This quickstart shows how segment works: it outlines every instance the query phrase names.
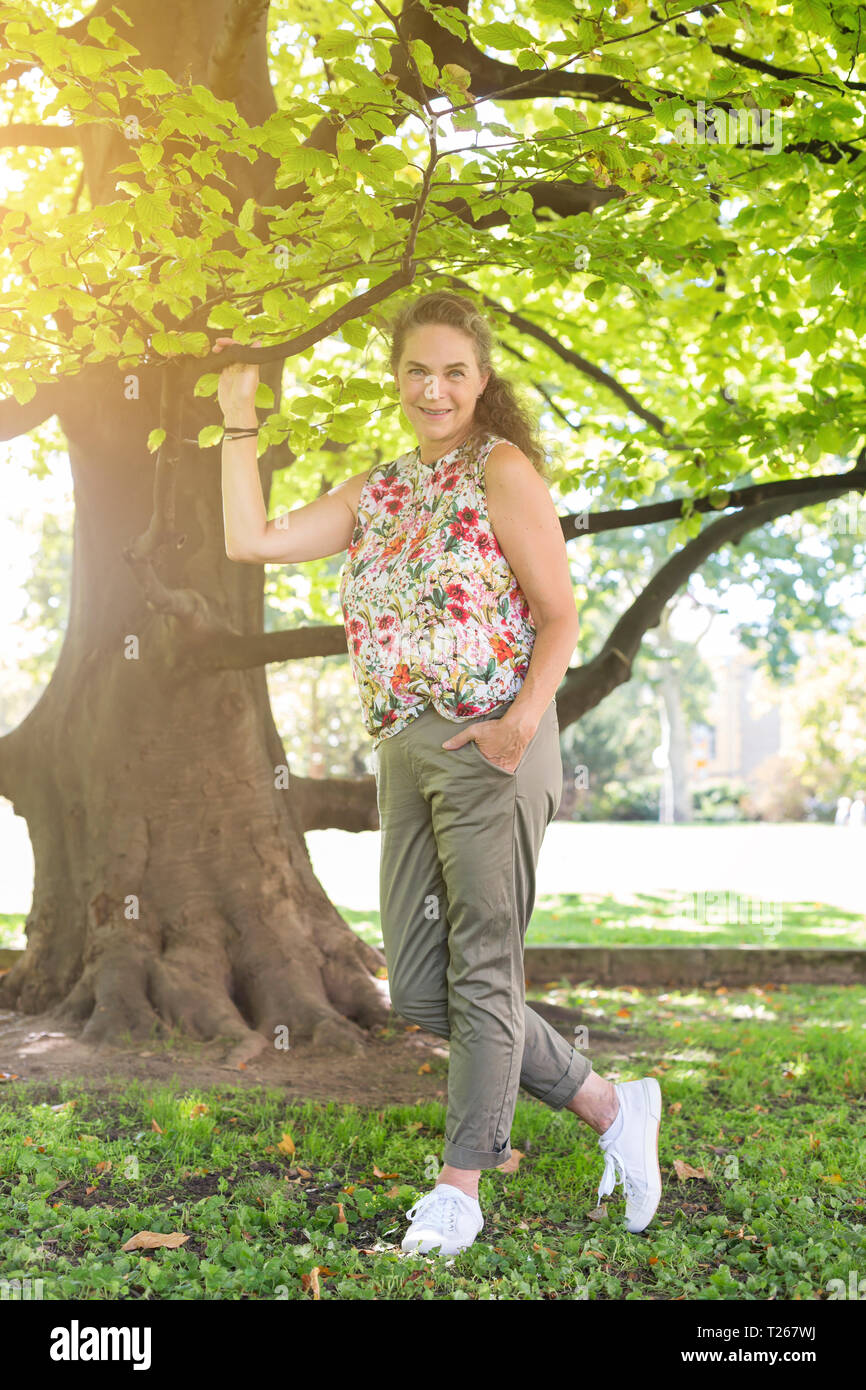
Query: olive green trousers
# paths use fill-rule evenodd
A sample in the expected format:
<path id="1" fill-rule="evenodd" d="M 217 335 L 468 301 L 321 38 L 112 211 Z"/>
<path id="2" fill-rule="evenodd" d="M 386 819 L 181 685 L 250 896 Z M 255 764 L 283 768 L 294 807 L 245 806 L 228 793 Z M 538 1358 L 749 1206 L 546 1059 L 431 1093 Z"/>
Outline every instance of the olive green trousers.
<path id="1" fill-rule="evenodd" d="M 555 699 L 543 714 L 514 774 L 488 760 L 473 739 L 454 750 L 440 745 L 466 726 L 503 716 L 512 701 L 463 721 L 448 720 L 430 705 L 405 728 L 381 741 L 375 752 L 377 795 L 381 829 L 380 912 L 392 1007 L 403 1018 L 449 1040 L 448 1102 L 443 1157 L 446 1164 L 470 1170 L 498 1167 L 511 1155 L 510 1134 L 519 1086 L 554 1109 L 562 1109 L 588 1077 L 592 1063 L 525 1003 L 524 942 L 535 900 L 537 859 L 546 828 L 558 809 L 562 794 L 562 769 Z"/>

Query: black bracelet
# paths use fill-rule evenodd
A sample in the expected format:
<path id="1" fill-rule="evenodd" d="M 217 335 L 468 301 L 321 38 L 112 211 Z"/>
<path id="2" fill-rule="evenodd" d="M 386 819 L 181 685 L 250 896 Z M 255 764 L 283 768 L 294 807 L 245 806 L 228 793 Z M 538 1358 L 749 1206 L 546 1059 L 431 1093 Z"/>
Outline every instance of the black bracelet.
<path id="1" fill-rule="evenodd" d="M 224 428 L 224 439 L 230 440 L 251 437 L 256 437 L 261 427 L 245 429 L 239 428 L 234 429 L 230 428 Z"/>

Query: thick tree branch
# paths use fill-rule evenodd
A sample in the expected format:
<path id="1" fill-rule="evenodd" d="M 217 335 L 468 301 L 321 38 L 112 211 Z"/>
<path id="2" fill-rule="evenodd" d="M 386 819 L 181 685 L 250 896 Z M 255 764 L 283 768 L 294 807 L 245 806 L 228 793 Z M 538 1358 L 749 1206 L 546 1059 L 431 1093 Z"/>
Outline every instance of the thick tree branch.
<path id="1" fill-rule="evenodd" d="M 0 127 L 0 147 L 14 147 L 37 146 L 47 148 L 78 146 L 80 142 L 79 132 L 75 126 L 65 126 L 43 125 L 36 123 L 21 123 Z"/>
<path id="2" fill-rule="evenodd" d="M 815 494 L 815 501 L 828 500 L 849 491 L 866 492 L 866 447 L 859 454 L 855 468 L 843 473 L 777 481 L 767 481 L 725 492 L 719 489 L 708 495 L 691 499 L 694 511 L 702 513 L 753 506 L 772 499 L 798 496 L 806 487 Z M 663 502 L 614 511 L 563 515 L 560 519 L 565 539 L 569 540 L 578 535 L 603 533 L 681 518 L 683 498 L 676 498 Z"/>
<path id="3" fill-rule="evenodd" d="M 224 17 L 222 28 L 215 40 L 208 63 L 207 83 L 214 95 L 221 99 L 232 99 L 237 93 L 241 71 L 246 52 L 256 38 L 259 25 L 267 22 L 269 0 L 231 0 Z"/>
<path id="4" fill-rule="evenodd" d="M 542 343 L 563 360 L 594 381 L 610 391 L 632 411 L 667 439 L 668 427 L 660 417 L 640 404 L 628 390 L 602 369 L 563 344 L 549 332 L 516 311 L 509 309 L 491 296 L 482 293 L 483 300 L 508 318 L 510 322 L 524 334 Z M 472 286 L 458 277 L 448 276 L 450 281 L 471 293 L 475 293 Z"/>
<path id="5" fill-rule="evenodd" d="M 457 63 L 471 73 L 470 89 L 475 99 L 530 100 L 536 97 L 571 97 L 651 112 L 652 104 L 636 95 L 627 83 L 602 73 L 575 73 L 561 68 L 524 70 L 494 58 L 480 50 L 470 39 L 463 39 L 440 26 L 432 13 L 414 0 L 408 0 L 402 11 L 400 27 L 404 37 L 424 40 L 432 49 L 434 60 L 440 68 L 448 63 Z M 410 94 L 413 85 L 404 54 L 396 44 L 392 50 L 391 72 L 399 79 L 399 88 Z M 686 106 L 694 106 L 696 101 L 687 94 L 665 88 L 652 88 L 657 98 L 678 100 Z M 807 151 L 823 162 L 836 163 L 841 156 L 837 153 L 824 153 L 826 142 L 808 142 Z M 675 24 L 674 31 L 693 40 L 701 40 L 692 28 Z M 860 153 L 857 147 L 834 141 L 833 149 L 856 155 Z M 450 7 L 467 13 L 469 0 L 446 0 Z M 744 62 L 740 54 L 740 64 L 772 72 L 772 65 L 761 65 L 757 59 Z M 805 81 L 809 75 L 780 69 L 779 73 Z M 713 104 L 724 111 L 733 109 L 729 102 L 721 98 Z M 725 56 L 736 51 L 710 44 L 711 49 Z M 669 23 L 672 18 L 653 14 L 659 24 Z M 835 85 L 814 77 L 814 81 L 837 91 Z M 803 150 L 802 144 L 784 148 L 785 152 Z M 865 84 L 846 84 L 854 90 L 866 89 Z M 424 88 L 428 96 L 437 95 L 432 89 Z"/>
<path id="6" fill-rule="evenodd" d="M 375 286 L 348 300 L 319 324 L 290 340 L 260 348 L 249 346 L 224 348 L 221 352 L 211 352 L 206 355 L 187 359 L 195 362 L 201 371 L 218 370 L 235 362 L 256 363 L 283 360 L 300 353 L 331 335 L 344 323 L 361 316 L 371 307 L 412 282 L 417 271 L 414 261 L 406 263 L 405 258 L 401 268 Z"/>
<path id="7" fill-rule="evenodd" d="M 775 519 L 827 499 L 823 492 L 805 491 L 791 496 L 773 499 L 714 521 L 665 563 L 622 617 L 618 620 L 598 654 L 588 662 L 571 672 L 556 697 L 561 727 L 577 721 L 590 709 L 595 708 L 613 689 L 630 679 L 633 662 L 648 629 L 658 625 L 664 607 L 708 557 L 726 545 L 737 544 L 743 536 Z M 837 496 L 850 489 L 848 483 L 835 489 Z"/>
<path id="8" fill-rule="evenodd" d="M 746 535 L 781 516 L 826 499 L 825 495 L 810 491 L 772 500 L 714 521 L 663 565 L 624 615 L 618 620 L 597 656 L 571 673 L 556 695 L 560 729 L 578 721 L 589 709 L 598 705 L 613 689 L 630 679 L 632 666 L 646 632 L 660 622 L 664 607 L 708 557 L 726 545 L 736 544 Z M 306 779 L 303 783 L 305 802 L 300 816 L 305 829 L 337 827 L 355 831 L 378 826 L 374 777 L 354 779 Z M 849 489 L 839 486 L 838 495 Z"/>
<path id="9" fill-rule="evenodd" d="M 302 778 L 291 775 L 293 802 L 301 829 L 305 833 L 310 830 L 336 828 L 353 832 L 379 829 L 375 776 L 350 777 Z"/>
<path id="10" fill-rule="evenodd" d="M 285 661 L 344 654 L 347 650 L 346 634 L 343 625 L 319 625 L 250 635 L 240 635 L 225 629 L 198 643 L 192 658 L 197 669 L 248 669 Z"/>
<path id="11" fill-rule="evenodd" d="M 431 47 L 435 63 L 441 68 L 446 64 L 458 64 L 471 73 L 471 93 L 478 99 L 496 97 L 530 100 L 541 96 L 570 95 L 595 101 L 613 103 L 637 110 L 651 111 L 650 104 L 635 96 L 626 84 L 617 78 L 603 74 L 534 70 L 528 72 L 510 64 L 502 62 L 479 49 L 471 39 L 462 39 L 437 23 L 435 15 L 414 0 L 406 0 L 400 16 L 400 31 L 405 40 L 422 40 Z M 403 48 L 395 44 L 391 51 L 391 71 L 398 79 L 398 86 L 409 95 L 416 96 L 417 77 L 411 72 Z M 448 0 L 449 6 L 468 14 L 468 0 Z M 663 91 L 659 95 L 677 97 L 679 93 Z M 435 96 L 433 89 L 425 88 L 428 96 Z"/>
<path id="12" fill-rule="evenodd" d="M 347 651 L 345 628 L 339 623 L 241 636 L 224 627 L 199 641 L 191 658 L 198 669 L 247 669 L 284 661 L 343 654 Z M 707 498 L 694 499 L 694 510 L 701 512 L 736 506 L 741 510 L 718 522 L 737 522 L 734 531 L 752 529 L 763 522 L 751 522 L 752 515 L 762 515 L 761 506 L 777 508 L 778 515 L 855 491 L 866 492 L 866 447 L 858 457 L 858 467 L 844 474 L 759 484 L 725 493 L 725 500 L 713 507 Z M 593 534 L 682 517 L 682 498 L 654 506 L 559 517 L 566 541 L 585 534 Z M 723 536 L 724 528 L 715 531 L 709 526 L 672 559 L 688 552 L 690 559 L 697 557 L 693 569 L 705 558 L 698 543 L 712 531 L 715 537 Z M 714 549 L 725 542 L 717 540 Z"/>
<path id="13" fill-rule="evenodd" d="M 69 384 L 63 381 L 40 384 L 30 401 L 23 403 L 8 397 L 0 401 L 0 440 L 6 441 L 26 434 L 63 409 Z"/>
<path id="14" fill-rule="evenodd" d="M 783 67 L 763 59 L 744 54 L 729 45 L 715 44 L 702 36 L 701 42 L 707 45 L 711 51 L 732 64 L 782 80 L 794 80 L 805 84 L 822 86 L 835 94 L 838 90 L 836 82 L 831 82 L 823 75 Z M 697 36 L 693 27 L 682 24 L 676 24 L 673 31 L 680 36 L 694 40 Z M 854 91 L 866 91 L 866 84 L 839 78 L 845 87 Z M 702 8 L 702 14 L 710 18 L 723 12 L 716 5 L 708 5 Z M 660 20 L 664 18 L 657 12 L 650 10 L 651 18 Z"/>
<path id="15" fill-rule="evenodd" d="M 578 183 L 563 180 L 559 181 L 534 181 L 519 185 L 520 189 L 529 193 L 533 201 L 533 211 L 548 210 L 562 217 L 574 216 L 580 213 L 590 213 L 611 200 L 626 197 L 625 190 L 614 184 L 607 188 L 600 188 L 591 183 Z M 483 230 L 491 227 L 509 224 L 512 215 L 500 208 L 484 213 L 473 212 L 464 197 L 459 196 L 452 199 L 436 202 L 437 211 L 441 209 L 458 218 L 474 229 Z M 396 206 L 392 211 L 396 219 L 412 216 L 413 203 Z"/>

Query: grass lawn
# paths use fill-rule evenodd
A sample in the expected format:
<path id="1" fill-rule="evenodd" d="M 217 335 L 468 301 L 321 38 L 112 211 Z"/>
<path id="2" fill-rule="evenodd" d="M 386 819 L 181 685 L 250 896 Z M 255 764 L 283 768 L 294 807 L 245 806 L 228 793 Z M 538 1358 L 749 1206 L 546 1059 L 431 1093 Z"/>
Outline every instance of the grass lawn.
<path id="1" fill-rule="evenodd" d="M 538 900 L 527 935 L 527 945 L 560 945 L 735 946 L 749 944 L 782 947 L 866 948 L 866 919 L 862 914 L 824 903 L 764 903 L 737 894 L 734 890 L 704 896 L 704 922 L 695 921 L 700 901 L 694 894 L 662 890 L 639 894 L 564 893 L 548 895 Z M 349 925 L 369 944 L 382 948 L 380 917 L 376 909 L 355 909 L 337 904 L 337 909 Z M 0 914 L 0 947 L 24 947 L 24 914 Z"/>
<path id="2" fill-rule="evenodd" d="M 865 1001 L 859 988 L 800 986 L 666 993 L 564 986 L 528 996 L 574 1007 L 588 1028 L 590 1057 L 594 1024 L 616 1038 L 596 1070 L 616 1081 L 653 1073 L 664 1095 L 660 1155 L 664 1187 L 661 1207 L 644 1234 L 623 1231 L 621 1186 L 597 1221 L 591 1218 L 603 1164 L 595 1132 L 566 1111 L 554 1112 L 521 1092 L 511 1142 L 522 1156 L 514 1173 L 484 1172 L 479 1195 L 486 1225 L 473 1246 L 446 1264 L 434 1256 L 403 1256 L 404 1210 L 433 1183 L 441 1153 L 446 1109 L 439 1102 L 369 1111 L 333 1103 L 287 1103 L 279 1093 L 225 1087 L 205 1093 L 133 1083 L 95 1097 L 70 1084 L 6 1083 L 0 1113 L 0 1271 L 4 1278 L 41 1279 L 43 1299 L 192 1300 L 639 1299 L 784 1300 L 829 1299 L 828 1281 L 866 1274 Z M 188 1235 L 178 1248 L 122 1251 L 123 1244 L 141 1230 Z M 431 1067 L 447 1072 L 447 1058 L 432 1056 Z"/>
<path id="3" fill-rule="evenodd" d="M 562 893 L 538 899 L 527 935 L 527 946 L 555 945 L 736 946 L 748 944 L 782 947 L 866 948 L 866 920 L 861 914 L 823 903 L 760 903 L 732 892 L 704 897 L 706 922 L 696 923 L 696 895 L 672 891 L 638 894 Z M 355 910 L 338 906 L 341 915 L 365 941 L 382 949 L 379 912 Z"/>

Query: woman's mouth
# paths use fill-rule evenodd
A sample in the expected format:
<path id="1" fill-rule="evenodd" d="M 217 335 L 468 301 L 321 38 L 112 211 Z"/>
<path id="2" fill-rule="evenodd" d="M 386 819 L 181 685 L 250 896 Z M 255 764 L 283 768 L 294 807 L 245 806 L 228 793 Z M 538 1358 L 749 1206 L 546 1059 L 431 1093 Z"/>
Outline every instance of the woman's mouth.
<path id="1" fill-rule="evenodd" d="M 444 415 L 450 413 L 450 408 L 448 409 L 433 410 L 422 407 L 420 407 L 423 413 L 427 414 L 432 417 L 436 418 Z"/>

